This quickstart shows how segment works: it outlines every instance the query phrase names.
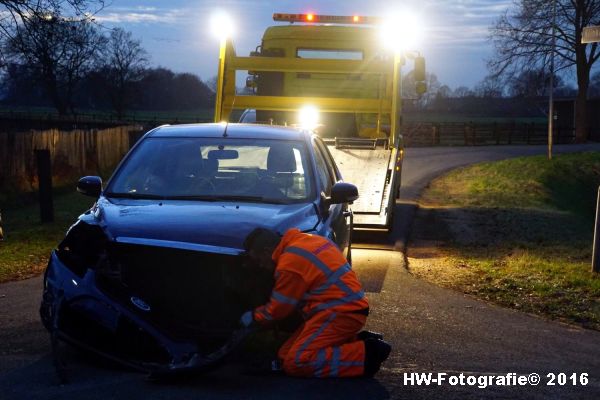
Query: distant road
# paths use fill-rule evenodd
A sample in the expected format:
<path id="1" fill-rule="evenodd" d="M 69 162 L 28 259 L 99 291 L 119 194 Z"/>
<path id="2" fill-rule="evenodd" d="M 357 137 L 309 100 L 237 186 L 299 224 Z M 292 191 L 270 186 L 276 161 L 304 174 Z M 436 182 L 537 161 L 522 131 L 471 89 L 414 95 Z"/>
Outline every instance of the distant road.
<path id="1" fill-rule="evenodd" d="M 395 219 L 393 236 L 396 243 L 396 250 L 403 250 L 416 208 L 416 202 L 424 189 L 432 180 L 458 167 L 489 161 L 494 161 L 523 156 L 543 155 L 547 154 L 547 146 L 522 145 L 518 146 L 501 146 L 440 147 L 406 148 L 402 176 L 401 197 Z M 553 149 L 553 154 L 558 154 L 588 151 L 600 151 L 600 143 L 576 145 L 556 145 Z"/>
<path id="2" fill-rule="evenodd" d="M 493 146 L 449 147 L 407 148 L 405 152 L 405 157 L 403 166 L 401 196 L 402 201 L 415 201 L 428 183 L 437 176 L 461 166 L 487 161 L 494 161 L 522 156 L 541 155 L 547 154 L 547 146 L 536 146 L 532 145 L 515 146 L 511 145 L 505 146 Z M 569 153 L 587 151 L 600 151 L 600 143 L 577 145 L 557 145 L 553 147 L 553 154 Z"/>

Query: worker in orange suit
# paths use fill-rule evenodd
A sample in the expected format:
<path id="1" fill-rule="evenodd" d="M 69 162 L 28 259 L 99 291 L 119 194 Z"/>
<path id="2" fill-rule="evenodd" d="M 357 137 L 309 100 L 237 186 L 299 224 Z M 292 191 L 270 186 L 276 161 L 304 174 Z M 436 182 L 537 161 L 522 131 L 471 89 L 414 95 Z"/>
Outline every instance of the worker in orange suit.
<path id="1" fill-rule="evenodd" d="M 274 272 L 275 282 L 270 299 L 266 304 L 243 314 L 240 323 L 246 327 L 256 324 L 265 326 L 274 321 L 283 319 L 298 308 L 304 318 L 304 322 L 281 347 L 278 352 L 279 362 L 272 363 L 272 370 L 282 369 L 287 375 L 303 377 L 345 377 L 374 376 L 391 351 L 390 345 L 383 341 L 382 335 L 360 330 L 364 327 L 369 310 L 368 303 L 359 281 L 341 252 L 334 243 L 321 236 L 303 233 L 296 229 L 289 229 L 282 238 L 275 232 L 262 228 L 257 228 L 249 234 L 244 243 L 247 253 L 257 264 Z"/>

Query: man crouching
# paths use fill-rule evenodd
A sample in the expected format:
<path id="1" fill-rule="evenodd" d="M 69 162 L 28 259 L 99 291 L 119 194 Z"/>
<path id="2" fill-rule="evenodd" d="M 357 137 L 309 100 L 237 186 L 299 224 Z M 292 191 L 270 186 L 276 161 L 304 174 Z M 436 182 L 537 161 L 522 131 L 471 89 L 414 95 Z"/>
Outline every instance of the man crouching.
<path id="1" fill-rule="evenodd" d="M 305 321 L 280 348 L 278 354 L 284 372 L 290 376 L 309 377 L 342 377 L 373 376 L 379 369 L 382 362 L 386 360 L 391 350 L 390 345 L 383 341 L 381 335 L 359 330 L 364 327 L 369 310 L 368 303 L 359 281 L 341 252 L 334 243 L 321 236 L 303 233 L 296 229 L 290 229 L 281 238 L 276 232 L 259 227 L 250 233 L 244 242 L 244 246 L 250 258 L 263 268 L 274 272 L 275 283 L 270 299 L 266 304 L 243 314 L 240 321 L 246 327 L 253 324 L 268 325 L 270 321 L 280 320 L 291 314 L 296 309 L 300 309 Z"/>

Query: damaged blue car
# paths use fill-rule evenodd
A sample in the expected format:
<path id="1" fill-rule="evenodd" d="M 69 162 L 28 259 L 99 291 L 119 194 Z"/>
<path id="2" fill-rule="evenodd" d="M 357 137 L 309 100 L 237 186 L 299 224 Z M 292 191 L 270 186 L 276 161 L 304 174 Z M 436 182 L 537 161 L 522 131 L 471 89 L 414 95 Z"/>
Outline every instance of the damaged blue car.
<path id="1" fill-rule="evenodd" d="M 163 126 L 146 133 L 125 157 L 105 186 L 99 177 L 84 177 L 78 182 L 77 191 L 96 199 L 92 208 L 80 216 L 51 255 L 44 279 L 43 298 L 40 311 L 43 323 L 52 335 L 53 343 L 66 342 L 150 373 L 206 369 L 226 356 L 240 339 L 238 320 L 244 311 L 264 303 L 270 295 L 272 278 L 248 262 L 243 250 L 243 241 L 249 232 L 260 225 L 282 233 L 292 227 L 328 237 L 351 259 L 352 212 L 349 206 L 358 196 L 356 186 L 344 182 L 326 146 L 312 132 L 282 127 L 224 123 Z"/>

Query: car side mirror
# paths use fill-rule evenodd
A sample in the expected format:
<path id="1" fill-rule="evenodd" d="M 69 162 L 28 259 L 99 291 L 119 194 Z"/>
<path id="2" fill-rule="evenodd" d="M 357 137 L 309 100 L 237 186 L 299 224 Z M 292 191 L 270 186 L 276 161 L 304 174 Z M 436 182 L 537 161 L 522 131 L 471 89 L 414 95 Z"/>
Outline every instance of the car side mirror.
<path id="1" fill-rule="evenodd" d="M 344 182 L 338 182 L 332 187 L 330 200 L 330 204 L 351 203 L 359 198 L 358 190 L 356 186 L 352 184 Z"/>
<path id="2" fill-rule="evenodd" d="M 87 176 L 80 178 L 77 184 L 77 191 L 85 195 L 97 198 L 100 194 L 102 190 L 102 179 L 97 176 Z"/>

